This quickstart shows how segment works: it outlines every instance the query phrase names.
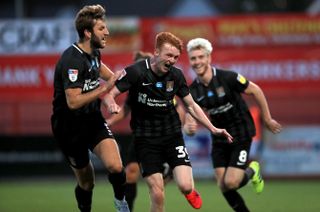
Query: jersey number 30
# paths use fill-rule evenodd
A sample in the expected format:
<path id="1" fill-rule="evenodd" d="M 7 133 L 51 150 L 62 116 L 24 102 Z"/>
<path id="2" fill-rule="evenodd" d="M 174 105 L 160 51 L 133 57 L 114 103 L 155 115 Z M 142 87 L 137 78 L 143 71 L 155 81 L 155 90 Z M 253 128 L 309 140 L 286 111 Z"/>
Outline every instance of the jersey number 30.
<path id="1" fill-rule="evenodd" d="M 188 157 L 188 155 L 186 147 L 182 146 L 177 146 L 176 149 L 178 152 L 178 153 L 177 157 L 180 158 L 185 158 L 187 155 Z"/>

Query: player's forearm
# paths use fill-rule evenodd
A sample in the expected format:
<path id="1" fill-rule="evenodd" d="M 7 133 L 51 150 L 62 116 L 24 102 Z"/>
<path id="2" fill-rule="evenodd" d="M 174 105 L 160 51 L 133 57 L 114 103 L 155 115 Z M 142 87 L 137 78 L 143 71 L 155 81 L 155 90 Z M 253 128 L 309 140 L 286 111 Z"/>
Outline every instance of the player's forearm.
<path id="1" fill-rule="evenodd" d="M 109 69 L 111 68 L 107 67 L 104 63 L 101 63 L 100 74 L 100 76 L 103 80 L 108 81 L 113 74 L 113 72 Z"/>
<path id="2" fill-rule="evenodd" d="M 194 135 L 196 133 L 197 129 L 197 123 L 192 117 L 189 113 L 186 113 L 184 119 L 183 127 L 183 131 L 188 135 Z"/>
<path id="3" fill-rule="evenodd" d="M 268 104 L 265 96 L 262 90 L 259 87 L 253 94 L 256 101 L 261 111 L 261 115 L 264 122 L 267 122 L 271 120 L 272 119 Z"/>
<path id="4" fill-rule="evenodd" d="M 111 96 L 110 93 L 107 93 L 103 98 L 103 102 L 106 107 L 109 105 L 115 104 L 116 102 L 115 103 L 115 98 L 112 94 Z"/>
<path id="5" fill-rule="evenodd" d="M 114 114 L 110 116 L 110 118 L 106 120 L 109 126 L 112 126 L 116 124 L 124 119 L 125 119 L 129 112 L 125 109 L 127 107 L 123 107 L 118 114 Z"/>
<path id="6" fill-rule="evenodd" d="M 116 114 L 120 112 L 121 110 L 120 106 L 116 103 L 115 98 L 117 96 L 121 93 L 120 92 L 115 86 L 111 91 L 104 96 L 103 101 L 103 102 L 105 106 L 111 114 Z"/>
<path id="7" fill-rule="evenodd" d="M 79 88 L 73 89 L 67 89 L 66 92 L 66 98 L 68 106 L 71 110 L 75 110 L 80 108 L 89 103 L 99 98 L 106 90 L 104 86 L 99 86 L 98 88 L 89 92 L 85 93 L 82 93 L 75 90 Z"/>
<path id="8" fill-rule="evenodd" d="M 201 124 L 213 133 L 218 129 L 214 126 L 212 124 L 208 118 L 200 107 L 200 106 L 195 103 L 190 107 L 188 107 L 188 111 L 192 117 L 198 121 Z"/>

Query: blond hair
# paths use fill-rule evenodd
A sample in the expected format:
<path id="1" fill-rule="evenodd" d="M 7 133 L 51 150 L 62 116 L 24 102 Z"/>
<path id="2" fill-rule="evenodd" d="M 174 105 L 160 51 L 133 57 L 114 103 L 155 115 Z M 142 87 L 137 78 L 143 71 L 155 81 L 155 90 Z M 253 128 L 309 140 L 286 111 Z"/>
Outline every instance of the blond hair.
<path id="1" fill-rule="evenodd" d="M 190 53 L 190 51 L 197 49 L 205 49 L 205 51 L 206 51 L 208 55 L 212 53 L 213 48 L 211 44 L 207 39 L 201 38 L 197 38 L 190 40 L 187 44 L 187 52 Z"/>

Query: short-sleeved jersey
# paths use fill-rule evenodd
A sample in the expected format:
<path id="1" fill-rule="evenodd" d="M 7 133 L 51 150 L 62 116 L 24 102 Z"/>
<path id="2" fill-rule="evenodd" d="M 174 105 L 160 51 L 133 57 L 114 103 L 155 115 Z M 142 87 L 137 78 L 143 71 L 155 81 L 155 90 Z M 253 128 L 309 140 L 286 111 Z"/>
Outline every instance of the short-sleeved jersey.
<path id="1" fill-rule="evenodd" d="M 100 111 L 101 100 L 99 99 L 91 102 L 76 110 L 70 110 L 67 104 L 65 94 L 65 90 L 69 88 L 81 88 L 83 93 L 89 92 L 95 89 L 99 86 L 99 71 L 101 63 L 101 58 L 99 50 L 95 50 L 91 56 L 85 52 L 78 47 L 76 43 L 67 48 L 63 53 L 57 64 L 55 69 L 54 80 L 54 89 L 53 110 L 53 114 L 60 115 L 66 115 L 70 114 L 77 115 L 82 115 L 89 114 Z"/>
<path id="2" fill-rule="evenodd" d="M 130 124 L 134 134 L 137 137 L 153 137 L 181 133 L 181 122 L 174 105 L 174 96 L 176 95 L 182 98 L 189 94 L 189 90 L 184 76 L 181 70 L 175 67 L 171 67 L 170 71 L 163 76 L 159 77 L 151 70 L 150 59 L 145 59 L 125 68 L 126 75 L 116 82 L 116 87 L 122 92 L 129 90 L 128 97 L 130 99 L 131 115 L 131 119 Z"/>
<path id="3" fill-rule="evenodd" d="M 207 111 L 213 125 L 220 128 L 224 128 L 233 136 L 235 140 L 247 140 L 255 135 L 255 129 L 252 117 L 244 100 L 241 95 L 248 86 L 249 82 L 246 78 L 239 74 L 232 71 L 217 69 L 213 67 L 212 69 L 213 73 L 213 77 L 208 86 L 207 87 L 201 83 L 197 77 L 190 86 L 190 91 L 193 98 L 203 109 Z"/>

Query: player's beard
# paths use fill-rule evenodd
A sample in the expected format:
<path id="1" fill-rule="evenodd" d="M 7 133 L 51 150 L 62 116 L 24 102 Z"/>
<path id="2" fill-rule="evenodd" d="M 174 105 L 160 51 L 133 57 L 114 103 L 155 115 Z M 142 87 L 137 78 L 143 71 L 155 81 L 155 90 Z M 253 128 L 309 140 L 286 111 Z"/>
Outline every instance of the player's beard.
<path id="1" fill-rule="evenodd" d="M 91 45 L 91 47 L 95 49 L 104 48 L 104 47 L 101 43 L 100 39 L 93 33 L 90 41 Z"/>

